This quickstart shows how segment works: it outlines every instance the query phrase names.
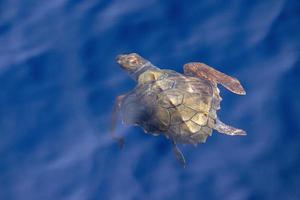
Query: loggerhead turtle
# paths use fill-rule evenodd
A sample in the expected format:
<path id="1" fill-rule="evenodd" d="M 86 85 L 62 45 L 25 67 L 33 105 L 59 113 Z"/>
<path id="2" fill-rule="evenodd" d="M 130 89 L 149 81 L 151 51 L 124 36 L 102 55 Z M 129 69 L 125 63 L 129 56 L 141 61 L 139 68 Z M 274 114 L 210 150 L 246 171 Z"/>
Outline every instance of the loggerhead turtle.
<path id="1" fill-rule="evenodd" d="M 115 58 L 122 68 L 126 70 L 133 79 L 137 81 L 137 86 L 127 94 L 118 96 L 113 114 L 112 125 L 112 136 L 122 145 L 125 139 L 115 136 L 114 130 L 116 126 L 118 114 L 121 113 L 122 121 L 126 124 L 141 126 L 145 132 L 155 135 L 162 134 L 172 142 L 174 151 L 177 159 L 185 166 L 185 159 L 182 153 L 176 144 L 179 143 L 192 144 L 205 143 L 208 136 L 212 136 L 212 129 L 217 130 L 218 132 L 233 136 L 236 135 L 246 135 L 246 131 L 232 127 L 221 122 L 217 115 L 216 111 L 220 109 L 220 102 L 222 99 L 219 94 L 218 83 L 222 85 L 232 92 L 241 95 L 245 95 L 246 93 L 239 81 L 235 78 L 226 75 L 203 63 L 193 62 L 184 65 L 184 75 L 172 70 L 161 69 L 155 66 L 149 61 L 135 53 L 120 55 Z"/>

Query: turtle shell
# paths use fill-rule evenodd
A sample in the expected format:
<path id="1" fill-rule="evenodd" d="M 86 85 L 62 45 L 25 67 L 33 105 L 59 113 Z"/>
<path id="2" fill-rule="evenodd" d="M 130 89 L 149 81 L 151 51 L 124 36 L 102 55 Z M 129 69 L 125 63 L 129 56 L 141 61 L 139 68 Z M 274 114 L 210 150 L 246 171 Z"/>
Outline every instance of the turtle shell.
<path id="1" fill-rule="evenodd" d="M 134 124 L 143 127 L 146 133 L 151 133 L 156 134 L 163 133 L 169 138 L 179 143 L 186 143 L 191 144 L 204 143 L 211 134 L 217 117 L 216 112 L 220 107 L 220 103 L 221 99 L 218 88 L 208 80 L 187 76 L 178 73 L 170 70 L 160 70 L 162 73 L 154 79 L 151 79 L 151 72 L 145 72 L 141 77 L 146 77 L 147 81 L 139 80 L 137 87 L 126 96 L 123 101 L 122 108 L 123 121 L 128 124 Z"/>

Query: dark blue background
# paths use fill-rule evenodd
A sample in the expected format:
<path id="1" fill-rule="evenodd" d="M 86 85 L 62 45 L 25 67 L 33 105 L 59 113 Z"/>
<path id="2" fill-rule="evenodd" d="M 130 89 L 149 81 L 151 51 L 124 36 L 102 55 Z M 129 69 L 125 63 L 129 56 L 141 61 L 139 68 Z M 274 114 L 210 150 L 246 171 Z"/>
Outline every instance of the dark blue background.
<path id="1" fill-rule="evenodd" d="M 129 0 L 115 1 L 89 0 L 1 0 L 0 5 L 0 199 L 58 200 L 129 199 L 227 199 L 232 200 L 275 199 L 300 200 L 300 63 L 300 5 L 299 1 L 285 0 L 255 1 L 251 0 L 211 1 L 167 1 L 151 0 L 147 1 Z M 170 143 L 164 138 L 145 135 L 140 128 L 118 126 L 118 132 L 127 136 L 125 149 L 121 152 L 109 134 L 110 115 L 116 96 L 132 89 L 135 84 L 115 62 L 116 54 L 138 52 L 158 66 L 182 72 L 183 64 L 192 61 L 204 62 L 226 73 L 239 78 L 248 93 L 245 97 L 237 96 L 222 88 L 222 109 L 219 113 L 220 118 L 226 123 L 245 129 L 248 133 L 248 137 L 230 137 L 216 133 L 206 143 L 195 148 L 191 146 L 181 146 L 189 165 L 183 170 L 174 157 Z"/>

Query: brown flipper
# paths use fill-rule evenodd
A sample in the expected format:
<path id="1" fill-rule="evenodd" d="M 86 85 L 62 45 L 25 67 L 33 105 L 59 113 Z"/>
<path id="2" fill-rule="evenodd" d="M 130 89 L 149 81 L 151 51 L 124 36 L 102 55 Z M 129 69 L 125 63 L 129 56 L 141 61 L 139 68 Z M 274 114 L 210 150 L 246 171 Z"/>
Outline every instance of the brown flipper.
<path id="1" fill-rule="evenodd" d="M 246 93 L 244 89 L 240 83 L 236 78 L 229 76 L 203 63 L 193 62 L 184 65 L 184 72 L 186 75 L 190 75 L 207 79 L 213 82 L 213 83 L 217 83 L 221 84 L 226 88 L 232 92 L 236 94 L 243 95 L 247 94 Z"/>
<path id="2" fill-rule="evenodd" d="M 121 149 L 123 148 L 124 144 L 125 141 L 123 137 L 116 136 L 115 131 L 117 123 L 120 110 L 120 109 L 122 105 L 122 101 L 125 96 L 126 95 L 121 95 L 117 97 L 116 100 L 114 107 L 114 109 L 112 115 L 111 133 L 113 139 L 114 139 L 118 142 Z"/>

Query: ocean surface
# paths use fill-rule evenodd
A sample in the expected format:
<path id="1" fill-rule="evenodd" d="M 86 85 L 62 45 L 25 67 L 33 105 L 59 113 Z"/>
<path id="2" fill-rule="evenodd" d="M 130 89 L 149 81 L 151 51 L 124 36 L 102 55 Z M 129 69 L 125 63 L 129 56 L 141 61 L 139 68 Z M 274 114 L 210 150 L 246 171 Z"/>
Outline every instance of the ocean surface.
<path id="1" fill-rule="evenodd" d="M 300 5 L 298 0 L 267 0 L 263 1 L 243 0 L 218 1 L 210 0 L 198 1 L 118 0 L 0 0 L 0 200 L 202 200 L 244 200 L 269 199 L 300 200 Z M 141 128 L 118 125 L 118 134 L 127 137 L 124 149 L 120 150 L 116 142 L 111 139 L 110 132 L 111 114 L 116 96 L 130 91 L 136 84 L 115 62 L 116 54 L 137 52 L 159 67 L 172 69 L 182 73 L 184 63 L 195 61 L 204 62 L 240 80 L 247 92 L 247 96 L 238 96 L 220 86 L 223 101 L 218 115 L 224 122 L 247 131 L 247 137 L 231 137 L 214 132 L 205 144 L 198 146 L 180 145 L 188 164 L 184 170 L 176 160 L 170 142 L 163 137 L 155 137 L 144 134 Z"/>

